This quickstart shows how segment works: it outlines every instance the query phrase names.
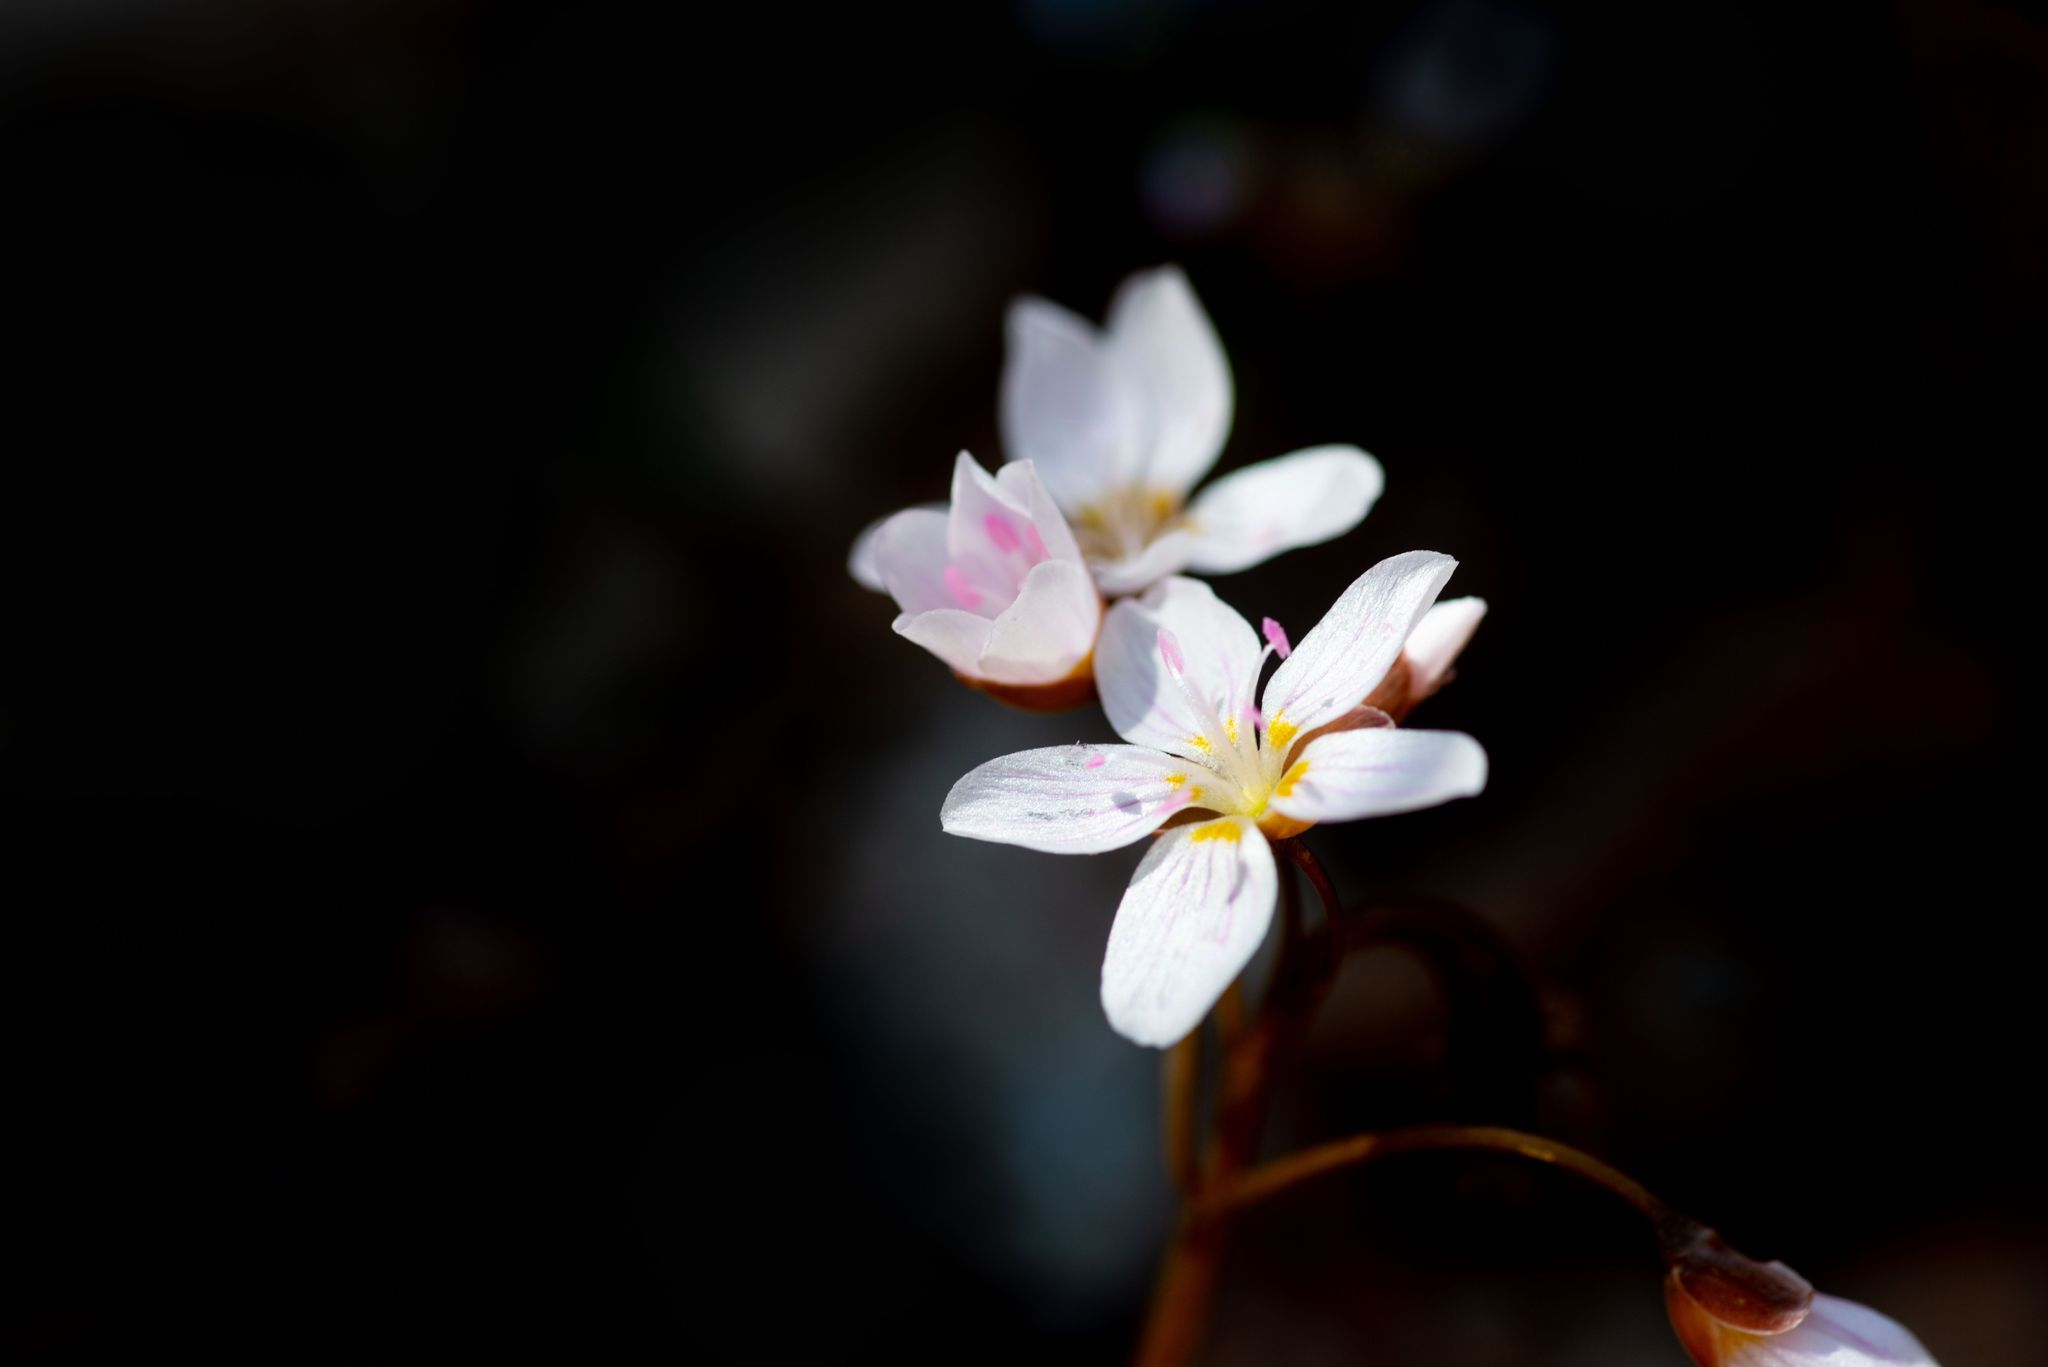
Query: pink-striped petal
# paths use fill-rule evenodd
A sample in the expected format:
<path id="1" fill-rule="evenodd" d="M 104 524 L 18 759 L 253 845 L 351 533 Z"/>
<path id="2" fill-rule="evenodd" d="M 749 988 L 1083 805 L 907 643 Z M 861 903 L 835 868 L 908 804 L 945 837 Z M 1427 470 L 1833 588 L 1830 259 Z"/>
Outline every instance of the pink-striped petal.
<path id="1" fill-rule="evenodd" d="M 1137 1043 L 1164 1049 L 1195 1028 L 1257 950 L 1273 917 L 1278 875 L 1270 847 L 1253 822 L 1243 817 L 1223 817 L 1167 831 L 1146 851 L 1124 895 L 1111 930 L 1102 972 L 1101 997 L 1111 1026 Z"/>
<path id="2" fill-rule="evenodd" d="M 941 812 L 942 829 L 953 834 L 1054 853 L 1095 853 L 1124 846 L 1150 833 L 1176 812 L 1191 805 L 1188 765 L 1152 750 L 1126 745 L 1073 745 L 1020 752 L 984 763 L 960 779 L 948 794 Z"/>

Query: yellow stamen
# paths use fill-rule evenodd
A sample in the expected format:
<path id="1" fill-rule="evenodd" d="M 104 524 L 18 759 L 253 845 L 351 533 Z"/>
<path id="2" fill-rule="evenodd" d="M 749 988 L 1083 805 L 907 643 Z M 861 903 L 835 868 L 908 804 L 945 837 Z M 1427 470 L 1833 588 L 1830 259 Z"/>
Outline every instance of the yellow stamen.
<path id="1" fill-rule="evenodd" d="M 1187 738 L 1186 743 L 1206 754 L 1212 750 L 1211 742 L 1205 737 L 1200 735 Z"/>
<path id="2" fill-rule="evenodd" d="M 1266 734 L 1266 744 L 1268 749 L 1284 752 L 1285 748 L 1298 733 L 1298 728 L 1284 720 L 1281 713 L 1277 712 L 1267 721 Z"/>
<path id="3" fill-rule="evenodd" d="M 1186 782 L 1186 775 L 1183 773 L 1172 773 L 1164 776 L 1164 780 L 1170 785 L 1176 788 Z"/>
<path id="4" fill-rule="evenodd" d="M 1192 842 L 1220 841 L 1235 843 L 1241 839 L 1241 830 L 1236 820 L 1231 818 L 1223 818 L 1207 822 L 1193 828 L 1189 836 Z"/>
<path id="5" fill-rule="evenodd" d="M 1291 795 L 1296 785 L 1309 770 L 1309 762 L 1304 759 L 1295 763 L 1282 778 L 1274 790 L 1274 796 L 1285 798 Z"/>
<path id="6" fill-rule="evenodd" d="M 1225 728 L 1227 739 L 1233 746 L 1238 742 L 1238 725 L 1237 720 L 1234 716 L 1226 719 Z"/>

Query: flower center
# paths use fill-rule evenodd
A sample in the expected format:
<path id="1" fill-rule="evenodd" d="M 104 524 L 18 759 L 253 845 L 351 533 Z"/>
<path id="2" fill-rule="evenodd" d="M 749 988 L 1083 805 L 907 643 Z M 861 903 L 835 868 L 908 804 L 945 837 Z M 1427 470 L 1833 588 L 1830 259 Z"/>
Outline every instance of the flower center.
<path id="1" fill-rule="evenodd" d="M 1115 561 L 1134 555 L 1166 532 L 1187 524 L 1178 494 L 1168 489 L 1127 485 L 1077 510 L 1074 522 L 1076 537 L 1085 556 L 1096 560 Z"/>
<path id="2" fill-rule="evenodd" d="M 1207 782 L 1186 790 L 1188 805 L 1251 819 L 1270 837 L 1278 839 L 1300 833 L 1311 824 L 1270 809 L 1273 797 L 1288 797 L 1309 769 L 1306 759 L 1287 767 L 1286 758 L 1299 730 L 1279 712 L 1265 717 L 1253 703 L 1243 703 L 1240 714 L 1223 715 L 1228 699 L 1219 704 L 1204 695 L 1188 675 L 1184 656 L 1174 632 L 1162 626 L 1157 633 L 1157 648 L 1168 675 L 1189 707 L 1199 730 L 1184 740 L 1211 774 Z M 1269 644 L 1259 661 L 1285 648 L 1285 635 L 1270 618 L 1266 621 Z"/>

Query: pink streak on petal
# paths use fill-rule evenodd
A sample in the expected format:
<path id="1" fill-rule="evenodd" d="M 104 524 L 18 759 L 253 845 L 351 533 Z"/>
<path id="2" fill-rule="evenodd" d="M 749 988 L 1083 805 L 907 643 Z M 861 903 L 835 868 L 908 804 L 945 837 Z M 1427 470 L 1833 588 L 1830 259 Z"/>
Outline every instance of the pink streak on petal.
<path id="1" fill-rule="evenodd" d="M 1265 638 L 1272 646 L 1280 659 L 1285 660 L 1291 653 L 1291 647 L 1285 631 L 1276 620 L 1266 616 L 1262 621 L 1262 632 Z"/>
<path id="2" fill-rule="evenodd" d="M 1050 558 L 1050 554 L 1038 529 L 1035 525 L 1027 525 L 1025 529 L 1026 544 L 1034 556 L 1041 561 Z"/>
<path id="3" fill-rule="evenodd" d="M 1091 769 L 1102 767 L 1107 761 L 1107 755 L 1100 753 L 1095 753 L 1084 764 L 1084 768 Z"/>
<path id="4" fill-rule="evenodd" d="M 1000 554 L 1009 554 L 1020 548 L 1021 542 L 1014 526 L 998 514 L 990 513 L 983 518 L 985 532 Z"/>
<path id="5" fill-rule="evenodd" d="M 1162 627 L 1157 630 L 1157 643 L 1163 659 L 1170 671 L 1177 677 L 1185 672 L 1185 662 L 1174 633 L 1169 629 Z"/>
<path id="6" fill-rule="evenodd" d="M 945 569 L 942 576 L 947 589 L 961 606 L 969 610 L 974 610 L 980 601 L 981 595 L 968 581 L 963 572 L 956 566 L 949 565 Z"/>

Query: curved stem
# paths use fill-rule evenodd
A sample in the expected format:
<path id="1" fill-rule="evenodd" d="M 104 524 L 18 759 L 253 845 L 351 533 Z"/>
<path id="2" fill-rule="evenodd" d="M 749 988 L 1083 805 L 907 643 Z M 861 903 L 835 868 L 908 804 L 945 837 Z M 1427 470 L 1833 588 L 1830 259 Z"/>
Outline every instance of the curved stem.
<path id="1" fill-rule="evenodd" d="M 1198 1190 L 1185 1200 L 1180 1226 L 1165 1255 L 1135 1362 L 1141 1367 L 1167 1367 L 1188 1362 L 1197 1347 L 1221 1276 L 1230 1223 L 1226 1213 L 1204 1213 L 1205 1196 L 1234 1189 L 1240 1175 L 1255 1164 L 1278 1057 L 1302 1038 L 1330 983 L 1337 963 L 1330 928 L 1340 911 L 1333 888 L 1312 855 L 1294 839 L 1276 841 L 1276 848 L 1306 873 L 1324 902 L 1324 923 L 1311 931 L 1305 926 L 1295 882 L 1282 870 L 1279 916 L 1282 938 L 1270 989 L 1251 1021 L 1242 1020 L 1237 1006 L 1240 990 L 1235 983 L 1217 1010 L 1221 1046 L 1216 1087 L 1217 1118 Z"/>
<path id="2" fill-rule="evenodd" d="M 1534 1134 L 1498 1127 L 1455 1125 L 1420 1125 L 1357 1135 L 1308 1149 L 1254 1169 L 1228 1187 L 1209 1190 L 1198 1202 L 1192 1216 L 1198 1221 L 1224 1217 L 1316 1177 L 1381 1157 L 1421 1151 L 1478 1150 L 1508 1153 L 1560 1168 L 1620 1196 L 1653 1223 L 1663 1246 L 1695 1238 L 1704 1227 L 1678 1212 L 1637 1181 L 1608 1164 L 1580 1150 Z"/>
<path id="3" fill-rule="evenodd" d="M 1163 1066 L 1165 1145 L 1168 1168 L 1183 1197 L 1195 1196 L 1198 1176 L 1199 1121 L 1197 1107 L 1200 1054 L 1200 1030 L 1191 1033 L 1166 1053 Z"/>
<path id="4" fill-rule="evenodd" d="M 1278 842 L 1278 848 L 1302 870 L 1316 890 L 1323 905 L 1327 924 L 1334 926 L 1341 913 L 1341 903 L 1326 873 L 1307 846 L 1296 838 Z"/>

